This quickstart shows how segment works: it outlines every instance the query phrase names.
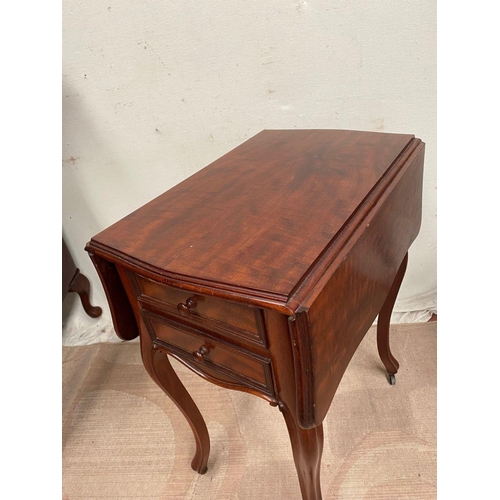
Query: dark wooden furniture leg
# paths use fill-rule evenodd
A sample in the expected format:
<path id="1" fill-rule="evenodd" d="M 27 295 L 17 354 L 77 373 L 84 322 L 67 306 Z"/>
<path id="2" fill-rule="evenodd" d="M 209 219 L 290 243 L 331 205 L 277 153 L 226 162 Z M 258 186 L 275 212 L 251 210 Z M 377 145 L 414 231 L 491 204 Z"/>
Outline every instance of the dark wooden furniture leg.
<path id="1" fill-rule="evenodd" d="M 380 357 L 387 370 L 390 384 L 395 385 L 395 375 L 399 369 L 399 364 L 390 351 L 389 339 L 390 321 L 393 309 L 396 299 L 398 293 L 406 271 L 408 259 L 408 254 L 405 255 L 397 273 L 388 295 L 383 305 L 378 317 L 377 328 L 377 344 Z"/>
<path id="2" fill-rule="evenodd" d="M 100 307 L 91 305 L 89 297 L 90 291 L 90 283 L 87 277 L 83 275 L 77 268 L 76 273 L 69 286 L 68 292 L 74 292 L 78 294 L 81 300 L 83 307 L 85 311 L 90 317 L 95 318 L 99 317 L 102 313 L 102 309 Z"/>
<path id="3" fill-rule="evenodd" d="M 280 409 L 283 414 L 288 430 L 290 438 L 294 460 L 298 476 L 303 500 L 322 500 L 320 481 L 320 466 L 324 440 L 322 423 L 316 427 L 309 429 L 303 429 L 299 426 L 291 412 L 281 405 Z"/>
<path id="4" fill-rule="evenodd" d="M 171 366 L 167 354 L 157 349 L 148 336 L 141 334 L 141 351 L 143 362 L 149 374 L 159 387 L 164 391 L 180 410 L 188 422 L 193 432 L 196 444 L 196 451 L 191 466 L 195 471 L 201 474 L 205 474 L 207 470 L 207 465 L 210 449 L 210 441 L 207 427 L 203 418 L 198 408 Z"/>

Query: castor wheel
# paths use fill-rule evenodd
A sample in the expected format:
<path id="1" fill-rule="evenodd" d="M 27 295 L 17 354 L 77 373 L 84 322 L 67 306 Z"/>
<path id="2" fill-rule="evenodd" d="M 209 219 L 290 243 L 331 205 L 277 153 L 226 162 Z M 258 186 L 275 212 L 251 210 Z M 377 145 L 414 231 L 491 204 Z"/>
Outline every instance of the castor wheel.
<path id="1" fill-rule="evenodd" d="M 395 385 L 396 383 L 395 375 L 393 374 L 388 374 L 388 380 L 390 385 Z"/>

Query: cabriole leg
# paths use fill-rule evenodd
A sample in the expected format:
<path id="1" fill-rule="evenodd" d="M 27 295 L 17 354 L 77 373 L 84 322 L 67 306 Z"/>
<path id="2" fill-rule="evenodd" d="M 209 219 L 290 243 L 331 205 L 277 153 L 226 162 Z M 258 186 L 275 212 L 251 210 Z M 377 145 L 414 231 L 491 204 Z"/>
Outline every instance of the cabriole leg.
<path id="1" fill-rule="evenodd" d="M 379 314 L 377 324 L 377 344 L 380 357 L 387 370 L 389 377 L 389 384 L 395 385 L 395 375 L 399 369 L 399 364 L 390 351 L 389 339 L 390 321 L 393 309 L 396 299 L 398 293 L 406 271 L 408 259 L 408 254 L 405 255 L 397 273 L 388 295 Z"/>
<path id="2" fill-rule="evenodd" d="M 287 426 L 292 448 L 294 460 L 299 480 L 303 500 L 322 500 L 320 481 L 320 466 L 323 447 L 323 428 L 322 424 L 312 429 L 303 429 L 299 426 L 291 412 L 285 407 L 279 407 L 282 412 Z"/>
<path id="3" fill-rule="evenodd" d="M 101 316 L 102 312 L 101 307 L 91 305 L 89 296 L 90 294 L 90 283 L 87 277 L 84 275 L 77 269 L 76 273 L 71 282 L 69 287 L 68 292 L 74 292 L 78 294 L 80 298 L 83 307 L 85 311 L 90 317 L 95 318 Z"/>
<path id="4" fill-rule="evenodd" d="M 188 422 L 193 432 L 196 443 L 196 452 L 191 464 L 191 468 L 201 474 L 204 474 L 207 470 L 207 465 L 210 449 L 210 443 L 208 431 L 204 420 L 195 403 L 176 374 L 171 365 L 167 354 L 156 349 L 148 335 L 141 334 L 141 351 L 143 362 L 149 374 L 158 385 L 170 398 L 180 410 Z"/>

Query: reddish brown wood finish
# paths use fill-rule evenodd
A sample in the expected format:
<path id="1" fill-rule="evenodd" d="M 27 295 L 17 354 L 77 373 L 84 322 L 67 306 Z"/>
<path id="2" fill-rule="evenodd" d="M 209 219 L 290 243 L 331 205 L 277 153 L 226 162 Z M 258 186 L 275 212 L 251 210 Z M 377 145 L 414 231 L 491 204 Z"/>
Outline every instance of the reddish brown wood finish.
<path id="1" fill-rule="evenodd" d="M 299 346 L 295 360 L 297 383 L 297 411 L 300 425 L 306 429 L 320 424 L 325 416 L 348 364 L 359 344 L 381 310 L 390 290 L 400 265 L 411 243 L 418 233 L 420 227 L 423 160 L 423 148 L 419 148 L 402 167 L 389 190 L 384 192 L 380 199 L 353 232 L 327 272 L 328 280 L 315 297 L 310 307 L 302 306 L 302 312 L 296 315 L 296 326 L 291 329 L 293 340 Z"/>
<path id="2" fill-rule="evenodd" d="M 106 246 L 122 257 L 132 259 L 140 265 L 145 263 L 163 273 L 230 289 L 235 287 L 260 296 L 263 291 L 280 300 L 288 297 L 321 253 L 397 158 L 413 141 L 413 136 L 405 135 L 329 130 L 278 130 L 262 132 L 189 178 L 94 237 L 93 242 Z"/>
<path id="3" fill-rule="evenodd" d="M 392 354 L 390 349 L 389 340 L 390 321 L 394 305 L 402 282 L 406 271 L 408 259 L 408 254 L 405 254 L 397 274 L 382 308 L 378 316 L 377 325 L 377 345 L 379 354 L 382 361 L 387 370 L 388 374 L 395 375 L 399 369 L 399 364 Z"/>
<path id="4" fill-rule="evenodd" d="M 104 285 L 118 335 L 125 340 L 140 334 L 143 360 L 150 376 L 164 389 L 186 416 L 194 432 L 198 450 L 192 467 L 201 472 L 206 468 L 209 447 L 208 432 L 199 411 L 175 375 L 164 352 L 173 356 L 205 379 L 222 386 L 254 394 L 281 408 L 287 425 L 303 498 L 307 500 L 321 500 L 319 471 L 323 444 L 322 423 L 353 353 L 379 313 L 378 342 L 380 355 L 389 373 L 395 373 L 398 366 L 389 349 L 389 319 L 404 272 L 407 251 L 420 228 L 424 144 L 408 135 L 326 130 L 264 131 L 190 178 L 94 237 L 87 247 Z"/>
<path id="5" fill-rule="evenodd" d="M 75 274 L 68 288 L 68 292 L 74 292 L 78 294 L 81 300 L 83 307 L 85 311 L 90 317 L 95 318 L 101 316 L 102 312 L 101 307 L 97 306 L 92 306 L 90 302 L 90 283 L 87 277 L 83 274 L 77 269 Z"/>
<path id="6" fill-rule="evenodd" d="M 129 277 L 135 287 L 138 300 L 143 304 L 155 306 L 161 308 L 172 315 L 187 318 L 194 324 L 204 324 L 207 320 L 212 323 L 214 329 L 241 336 L 242 338 L 265 345 L 265 336 L 259 311 L 233 302 L 196 294 L 164 285 L 153 280 L 148 279 L 129 273 Z"/>
<path id="7" fill-rule="evenodd" d="M 291 442 L 294 460 L 299 480 L 300 487 L 303 498 L 309 500 L 321 500 L 320 469 L 324 438 L 322 424 L 310 429 L 302 429 L 298 424 L 293 413 L 289 411 L 285 406 L 279 406 L 285 419 Z"/>
<path id="8" fill-rule="evenodd" d="M 162 352 L 153 344 L 148 336 L 142 334 L 141 339 L 141 353 L 144 365 L 150 376 L 164 391 L 176 405 L 186 418 L 194 434 L 196 445 L 196 452 L 191 464 L 191 468 L 201 474 L 204 474 L 207 470 L 207 465 L 210 449 L 210 443 L 208 431 L 205 422 L 192 398 L 178 378 L 171 365 L 166 354 Z"/>
<path id="9" fill-rule="evenodd" d="M 115 264 L 105 258 L 94 254 L 91 250 L 91 246 L 89 243 L 86 248 L 95 266 L 106 294 L 112 317 L 115 331 L 118 337 L 124 340 L 132 340 L 139 335 L 139 330 L 136 321 L 134 321 L 134 315 L 132 307 L 124 288 L 124 285 L 119 275 Z"/>
<path id="10" fill-rule="evenodd" d="M 202 364 L 195 367 L 203 372 L 203 365 L 210 366 L 213 370 L 221 372 L 260 390 L 272 396 L 274 392 L 269 367 L 269 360 L 261 357 L 241 348 L 235 349 L 233 345 L 220 341 L 204 332 L 161 316 L 144 311 L 143 316 L 149 334 L 156 343 L 165 347 L 185 359 L 187 363 L 191 365 L 195 362 Z"/>

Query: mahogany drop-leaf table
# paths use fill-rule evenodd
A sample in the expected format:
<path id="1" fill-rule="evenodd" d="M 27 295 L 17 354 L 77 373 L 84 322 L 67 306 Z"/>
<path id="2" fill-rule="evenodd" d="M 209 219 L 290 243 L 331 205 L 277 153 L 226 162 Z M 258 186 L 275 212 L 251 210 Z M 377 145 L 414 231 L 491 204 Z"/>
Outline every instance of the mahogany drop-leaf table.
<path id="1" fill-rule="evenodd" d="M 86 248 L 95 265 L 107 296 L 116 332 L 123 341 L 140 336 L 142 358 L 147 372 L 180 409 L 191 426 L 197 446 L 191 468 L 202 474 L 206 472 L 210 446 L 207 427 L 194 401 L 175 373 L 168 359 L 171 355 L 209 382 L 254 394 L 280 409 L 286 421 L 303 500 L 321 500 L 320 466 L 323 444 L 322 424 L 350 359 L 377 316 L 378 351 L 392 384 L 399 365 L 389 349 L 389 326 L 392 309 L 406 269 L 408 249 L 420 230 L 424 142 L 410 135 L 334 130 L 265 130 L 92 238 Z"/>

